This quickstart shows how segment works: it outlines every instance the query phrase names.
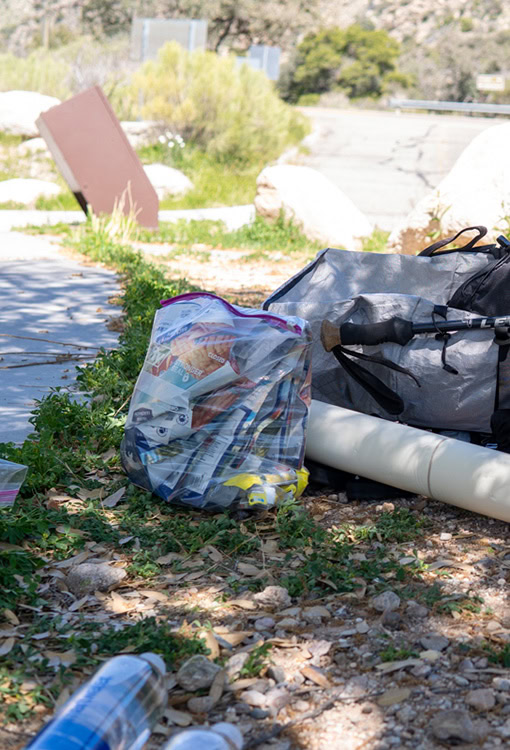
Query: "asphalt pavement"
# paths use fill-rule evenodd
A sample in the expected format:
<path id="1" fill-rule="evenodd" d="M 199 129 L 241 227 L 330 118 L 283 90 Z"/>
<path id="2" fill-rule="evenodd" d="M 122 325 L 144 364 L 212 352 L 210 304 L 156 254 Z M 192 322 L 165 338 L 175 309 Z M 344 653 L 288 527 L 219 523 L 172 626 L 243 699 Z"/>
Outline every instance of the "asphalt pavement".
<path id="1" fill-rule="evenodd" d="M 448 173 L 462 152 L 475 136 L 487 128 L 501 123 L 502 119 L 439 114 L 356 110 L 340 110 L 308 107 L 301 110 L 312 120 L 314 132 L 310 142 L 310 154 L 304 160 L 305 164 L 318 170 L 336 184 L 375 225 L 390 231 L 400 219 L 406 216 L 423 196 L 435 188 Z"/>

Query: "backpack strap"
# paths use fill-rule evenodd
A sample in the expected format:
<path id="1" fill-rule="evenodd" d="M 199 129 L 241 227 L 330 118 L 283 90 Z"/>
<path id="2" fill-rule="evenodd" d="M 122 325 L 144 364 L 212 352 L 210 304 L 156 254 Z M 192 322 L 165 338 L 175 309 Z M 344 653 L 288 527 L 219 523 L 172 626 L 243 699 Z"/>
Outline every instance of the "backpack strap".
<path id="1" fill-rule="evenodd" d="M 404 403 L 401 397 L 384 383 L 375 375 L 355 361 L 351 357 L 382 365 L 411 377 L 420 388 L 420 383 L 410 371 L 382 357 L 371 356 L 347 349 L 338 344 L 330 350 L 339 363 L 350 376 L 369 393 L 384 410 L 390 414 L 396 416 L 404 410 Z"/>
<path id="2" fill-rule="evenodd" d="M 460 251 L 473 249 L 474 245 L 487 234 L 487 228 L 483 226 L 474 226 L 472 227 L 468 227 L 461 230 L 454 236 L 436 242 L 426 248 L 419 253 L 418 256 L 430 257 L 434 255 L 435 251 L 440 249 L 455 241 L 460 236 L 464 233 L 470 231 L 476 231 L 479 233 L 465 245 L 457 249 Z"/>

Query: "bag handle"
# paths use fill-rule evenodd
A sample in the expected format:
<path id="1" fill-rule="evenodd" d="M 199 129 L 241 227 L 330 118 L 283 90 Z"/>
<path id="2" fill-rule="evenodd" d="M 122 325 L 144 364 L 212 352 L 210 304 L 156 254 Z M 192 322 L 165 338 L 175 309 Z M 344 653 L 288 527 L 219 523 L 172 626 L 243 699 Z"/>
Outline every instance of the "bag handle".
<path id="1" fill-rule="evenodd" d="M 455 241 L 462 234 L 469 231 L 476 231 L 478 232 L 477 236 L 473 238 L 465 245 L 457 249 L 460 251 L 465 250 L 471 250 L 475 244 L 487 234 L 487 228 L 483 226 L 475 226 L 471 227 L 468 227 L 461 230 L 454 236 L 436 242 L 421 251 L 418 255 L 419 256 L 431 257 L 436 251 Z"/>

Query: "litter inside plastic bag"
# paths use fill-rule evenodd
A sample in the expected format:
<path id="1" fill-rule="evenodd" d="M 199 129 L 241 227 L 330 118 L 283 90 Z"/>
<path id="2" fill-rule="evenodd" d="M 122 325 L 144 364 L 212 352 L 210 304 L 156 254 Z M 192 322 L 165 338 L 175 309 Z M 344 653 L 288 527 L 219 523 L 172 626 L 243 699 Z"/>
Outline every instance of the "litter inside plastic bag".
<path id="1" fill-rule="evenodd" d="M 29 467 L 0 459 L 0 508 L 13 505 L 19 490 L 25 478 L 28 468 Z"/>
<path id="2" fill-rule="evenodd" d="M 307 483 L 307 472 L 303 465 L 311 379 L 310 359 L 311 337 L 308 323 L 301 318 L 276 316 L 257 310 L 236 307 L 211 294 L 191 293 L 168 300 L 156 314 L 149 349 L 132 398 L 121 449 L 123 466 L 132 482 L 168 500 L 201 508 L 217 509 L 238 507 L 271 506 L 283 499 L 300 495 Z"/>

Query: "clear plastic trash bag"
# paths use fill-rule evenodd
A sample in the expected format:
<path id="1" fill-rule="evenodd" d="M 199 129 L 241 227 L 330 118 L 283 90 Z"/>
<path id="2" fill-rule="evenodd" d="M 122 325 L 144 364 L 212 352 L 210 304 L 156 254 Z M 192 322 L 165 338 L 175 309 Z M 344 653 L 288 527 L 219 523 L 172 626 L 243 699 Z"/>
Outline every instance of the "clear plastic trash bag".
<path id="1" fill-rule="evenodd" d="M 307 483 L 307 471 L 303 467 L 306 428 L 310 401 L 311 363 L 311 336 L 308 322 L 296 317 L 280 317 L 258 310 L 236 307 L 211 294 L 191 292 L 166 301 L 156 314 L 149 349 L 132 397 L 121 449 L 123 466 L 131 481 L 167 500 L 200 508 L 221 509 L 271 506 L 284 499 L 300 495 Z"/>
<path id="2" fill-rule="evenodd" d="M 14 463 L 6 460 L 0 459 L 0 508 L 11 506 L 13 505 L 19 490 L 26 476 L 28 470 L 27 466 Z"/>

